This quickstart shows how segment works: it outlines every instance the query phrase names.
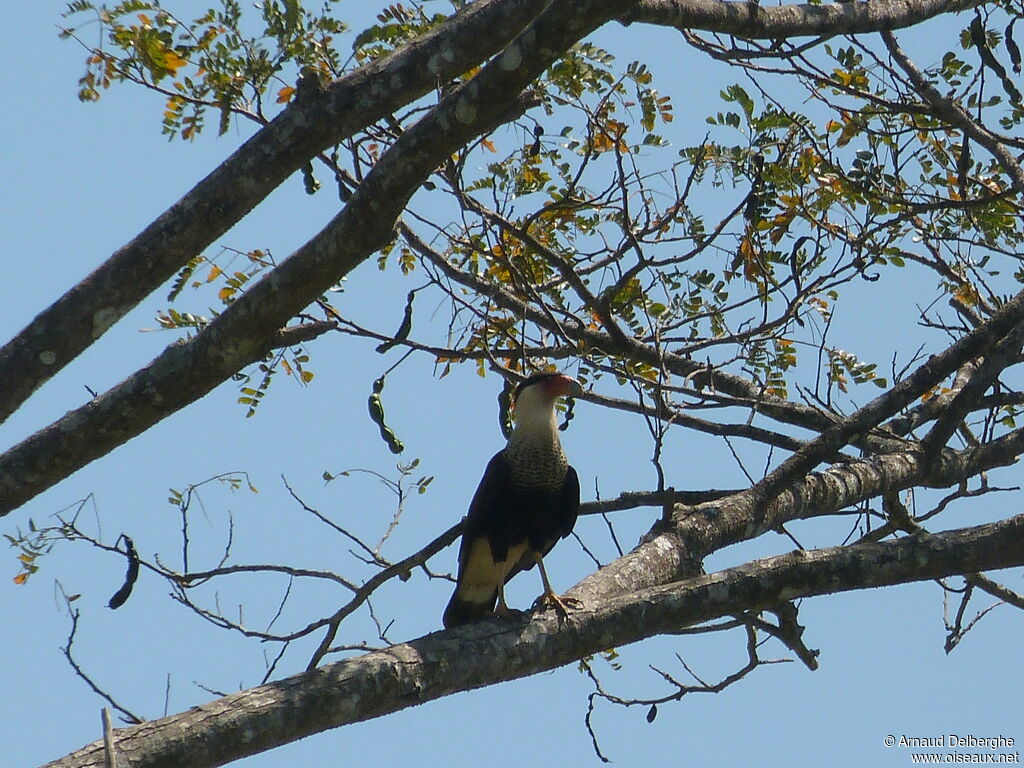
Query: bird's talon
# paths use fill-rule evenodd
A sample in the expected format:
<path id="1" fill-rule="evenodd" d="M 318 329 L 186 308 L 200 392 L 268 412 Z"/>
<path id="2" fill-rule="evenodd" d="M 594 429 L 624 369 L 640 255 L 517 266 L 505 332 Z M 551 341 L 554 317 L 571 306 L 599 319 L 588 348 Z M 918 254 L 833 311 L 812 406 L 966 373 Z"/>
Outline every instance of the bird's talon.
<path id="1" fill-rule="evenodd" d="M 583 605 L 581 601 L 575 598 L 567 597 L 561 597 L 552 592 L 550 593 L 544 593 L 538 597 L 534 604 L 534 610 L 543 610 L 549 607 L 553 608 L 561 617 L 567 617 L 569 610 L 575 610 L 582 609 Z"/>
<path id="2" fill-rule="evenodd" d="M 496 617 L 504 619 L 516 619 L 520 617 L 525 613 L 522 610 L 509 608 L 508 606 L 499 606 L 494 609 L 493 614 Z"/>

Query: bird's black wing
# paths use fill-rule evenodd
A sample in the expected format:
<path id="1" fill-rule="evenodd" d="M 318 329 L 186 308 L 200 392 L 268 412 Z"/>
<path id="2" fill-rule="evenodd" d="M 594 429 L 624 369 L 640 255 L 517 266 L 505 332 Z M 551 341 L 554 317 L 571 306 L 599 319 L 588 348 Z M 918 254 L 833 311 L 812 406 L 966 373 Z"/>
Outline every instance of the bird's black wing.
<path id="1" fill-rule="evenodd" d="M 508 550 L 508 506 L 510 499 L 511 470 L 503 452 L 498 452 L 490 460 L 471 502 L 465 521 L 459 556 L 460 568 L 460 576 L 464 563 L 464 559 L 476 539 L 486 536 L 490 542 L 494 558 L 499 561 L 504 559 Z"/>
<path id="2" fill-rule="evenodd" d="M 573 467 L 569 466 L 561 491 L 559 500 L 558 513 L 559 530 L 561 538 L 565 538 L 572 532 L 578 517 L 580 502 L 580 486 L 577 473 Z"/>
<path id="3" fill-rule="evenodd" d="M 489 462 L 472 500 L 466 517 L 460 546 L 457 585 L 443 615 L 444 626 L 451 627 L 475 621 L 491 613 L 497 600 L 500 577 L 497 562 L 505 559 L 509 548 L 508 519 L 510 468 L 502 452 L 498 452 Z M 482 593 L 479 586 L 469 586 L 464 582 L 469 569 L 473 574 L 469 580 L 488 579 L 486 575 L 492 568 L 496 570 L 493 589 L 487 588 Z M 484 539 L 489 546 L 481 546 Z"/>

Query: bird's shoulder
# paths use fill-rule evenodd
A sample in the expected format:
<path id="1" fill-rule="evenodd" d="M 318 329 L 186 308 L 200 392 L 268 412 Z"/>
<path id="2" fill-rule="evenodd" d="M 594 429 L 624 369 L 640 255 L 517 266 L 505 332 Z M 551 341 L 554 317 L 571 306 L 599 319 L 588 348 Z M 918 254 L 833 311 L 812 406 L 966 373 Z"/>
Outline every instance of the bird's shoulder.
<path id="1" fill-rule="evenodd" d="M 511 472 L 511 468 L 504 454 L 504 449 L 494 455 L 488 463 L 471 502 L 468 516 L 473 517 L 481 512 L 497 498 L 503 496 L 506 492 Z"/>

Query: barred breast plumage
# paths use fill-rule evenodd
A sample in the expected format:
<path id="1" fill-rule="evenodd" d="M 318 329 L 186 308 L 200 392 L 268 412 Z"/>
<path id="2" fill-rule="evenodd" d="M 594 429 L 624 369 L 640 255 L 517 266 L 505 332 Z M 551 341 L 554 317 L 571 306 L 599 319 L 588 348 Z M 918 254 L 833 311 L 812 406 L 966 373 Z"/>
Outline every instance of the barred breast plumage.
<path id="1" fill-rule="evenodd" d="M 504 451 L 511 470 L 511 480 L 516 486 L 540 490 L 554 491 L 560 488 L 564 482 L 568 466 L 568 462 L 559 442 L 554 442 L 525 438 L 518 440 L 514 434 Z"/>

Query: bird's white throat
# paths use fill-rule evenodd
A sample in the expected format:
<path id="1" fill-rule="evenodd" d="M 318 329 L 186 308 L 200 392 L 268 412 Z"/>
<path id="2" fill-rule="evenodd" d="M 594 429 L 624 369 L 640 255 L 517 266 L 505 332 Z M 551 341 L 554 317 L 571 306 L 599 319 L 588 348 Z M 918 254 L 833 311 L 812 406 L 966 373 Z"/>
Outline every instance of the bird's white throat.
<path id="1" fill-rule="evenodd" d="M 555 405 L 556 398 L 552 398 L 540 387 L 531 387 L 524 390 L 516 402 L 513 413 L 514 427 L 509 443 L 529 442 L 536 441 L 545 443 L 558 442 L 558 433 L 556 424 Z"/>

